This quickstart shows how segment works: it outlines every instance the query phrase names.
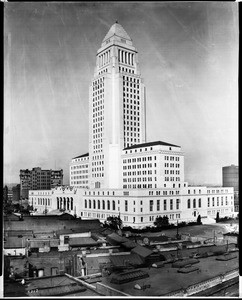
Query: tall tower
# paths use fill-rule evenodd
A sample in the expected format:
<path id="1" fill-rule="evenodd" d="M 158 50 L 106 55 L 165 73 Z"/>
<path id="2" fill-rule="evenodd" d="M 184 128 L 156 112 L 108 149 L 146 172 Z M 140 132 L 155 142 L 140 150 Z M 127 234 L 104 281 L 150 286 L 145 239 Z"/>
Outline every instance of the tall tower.
<path id="1" fill-rule="evenodd" d="M 97 52 L 96 59 L 96 65 L 94 73 L 94 78 L 90 86 L 89 93 L 89 155 L 90 163 L 89 167 L 90 181 L 90 188 L 122 188 L 122 169 L 121 152 L 123 148 L 146 142 L 145 92 L 145 88 L 140 73 L 138 59 L 138 55 L 131 39 L 121 25 L 116 22 L 110 29 L 103 40 L 100 48 Z"/>

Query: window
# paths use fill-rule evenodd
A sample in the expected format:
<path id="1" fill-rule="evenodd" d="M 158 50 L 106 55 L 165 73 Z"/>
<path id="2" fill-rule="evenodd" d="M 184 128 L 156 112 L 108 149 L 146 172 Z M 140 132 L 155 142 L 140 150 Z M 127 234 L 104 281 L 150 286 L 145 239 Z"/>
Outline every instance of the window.
<path id="1" fill-rule="evenodd" d="M 91 200 L 89 200 L 89 208 L 91 208 Z"/>
<path id="2" fill-rule="evenodd" d="M 93 209 L 96 209 L 96 202 L 97 201 L 93 200 Z"/>
<path id="3" fill-rule="evenodd" d="M 160 200 L 157 200 L 157 211 L 160 211 Z"/>
<path id="4" fill-rule="evenodd" d="M 208 196 L 208 207 L 210 207 L 210 198 Z"/>
<path id="5" fill-rule="evenodd" d="M 217 197 L 217 206 L 219 206 L 219 197 Z"/>
<path id="6" fill-rule="evenodd" d="M 196 199 L 193 199 L 193 208 L 196 208 Z"/>
<path id="7" fill-rule="evenodd" d="M 85 200 L 85 208 L 87 208 L 87 200 Z"/>
<path id="8" fill-rule="evenodd" d="M 200 201 L 198 203 L 198 207 L 201 207 L 201 199 L 200 197 L 198 201 Z"/>
<path id="9" fill-rule="evenodd" d="M 174 200 L 170 199 L 170 210 L 173 210 L 173 201 Z"/>
<path id="10" fill-rule="evenodd" d="M 187 202 L 187 207 L 189 210 L 190 206 L 190 199 L 188 199 Z"/>
<path id="11" fill-rule="evenodd" d="M 215 205 L 214 201 L 214 197 L 212 197 L 212 206 L 214 206 Z"/>
<path id="12" fill-rule="evenodd" d="M 128 202 L 129 201 L 125 200 L 125 211 L 128 211 Z"/>
<path id="13" fill-rule="evenodd" d="M 167 200 L 164 200 L 164 210 L 167 210 Z"/>
<path id="14" fill-rule="evenodd" d="M 105 202 L 106 201 L 102 200 L 102 204 L 103 208 L 101 209 L 105 210 Z"/>
<path id="15" fill-rule="evenodd" d="M 112 204 L 112 209 L 115 210 L 115 201 L 113 199 Z"/>
<path id="16" fill-rule="evenodd" d="M 176 209 L 179 209 L 179 199 L 176 199 Z"/>
<path id="17" fill-rule="evenodd" d="M 98 209 L 100 209 L 100 200 L 98 200 Z"/>
<path id="18" fill-rule="evenodd" d="M 68 244 L 69 242 L 69 236 L 64 236 L 64 244 Z"/>
<path id="19" fill-rule="evenodd" d="M 150 211 L 153 211 L 153 204 L 154 204 L 153 200 L 150 200 Z"/>

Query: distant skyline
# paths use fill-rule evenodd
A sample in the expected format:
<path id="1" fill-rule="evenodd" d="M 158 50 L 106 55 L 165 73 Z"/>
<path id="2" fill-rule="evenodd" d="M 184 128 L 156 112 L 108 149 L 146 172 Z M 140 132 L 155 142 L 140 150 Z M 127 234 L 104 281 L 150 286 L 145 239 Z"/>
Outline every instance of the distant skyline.
<path id="1" fill-rule="evenodd" d="M 131 38 L 138 52 L 141 72 L 146 88 L 147 142 L 159 140 L 181 146 L 185 154 L 185 180 L 190 184 L 222 185 L 222 167 L 234 164 L 238 166 L 238 3 L 232 2 L 114 2 L 23 2 L 5 3 L 4 16 L 4 183 L 19 183 L 19 169 L 31 169 L 38 166 L 44 169 L 64 169 L 64 184 L 69 184 L 69 164 L 72 158 L 88 152 L 88 116 L 89 86 L 93 77 L 97 51 L 109 29 L 117 19 Z"/>

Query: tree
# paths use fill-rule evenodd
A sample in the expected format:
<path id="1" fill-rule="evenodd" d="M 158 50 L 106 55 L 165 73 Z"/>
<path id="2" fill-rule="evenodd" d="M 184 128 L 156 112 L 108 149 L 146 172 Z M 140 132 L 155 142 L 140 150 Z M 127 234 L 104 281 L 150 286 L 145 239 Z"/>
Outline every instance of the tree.
<path id="1" fill-rule="evenodd" d="M 120 217 L 121 216 L 109 216 L 105 222 L 105 224 L 106 226 L 111 228 L 112 229 L 118 230 L 119 229 L 122 227 L 122 221 Z"/>
<path id="2" fill-rule="evenodd" d="M 166 216 L 162 217 L 161 216 L 157 217 L 154 223 L 155 226 L 160 227 L 164 227 L 169 226 L 169 218 Z"/>
<path id="3" fill-rule="evenodd" d="M 197 220 L 197 224 L 201 225 L 202 224 L 201 220 L 201 216 L 199 215 L 198 214 Z"/>

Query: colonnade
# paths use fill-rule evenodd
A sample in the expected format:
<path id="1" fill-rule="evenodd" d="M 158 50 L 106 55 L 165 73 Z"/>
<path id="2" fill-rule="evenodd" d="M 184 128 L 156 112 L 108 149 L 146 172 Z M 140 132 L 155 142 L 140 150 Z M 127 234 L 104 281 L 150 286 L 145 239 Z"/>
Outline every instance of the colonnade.
<path id="1" fill-rule="evenodd" d="M 69 200 L 69 197 L 65 198 L 66 197 L 61 198 L 63 197 L 58 198 L 60 197 L 57 197 L 57 209 L 72 210 L 73 210 L 73 200 L 72 196 Z"/>
<path id="2" fill-rule="evenodd" d="M 124 63 L 130 65 L 132 65 L 133 67 L 134 63 L 134 54 L 133 54 L 129 52 L 125 51 L 119 49 L 118 52 L 118 58 L 119 62 Z"/>
<path id="3" fill-rule="evenodd" d="M 98 63 L 99 67 L 101 67 L 106 64 L 110 62 L 110 53 L 111 51 L 109 50 L 107 51 L 102 54 L 98 56 Z"/>

